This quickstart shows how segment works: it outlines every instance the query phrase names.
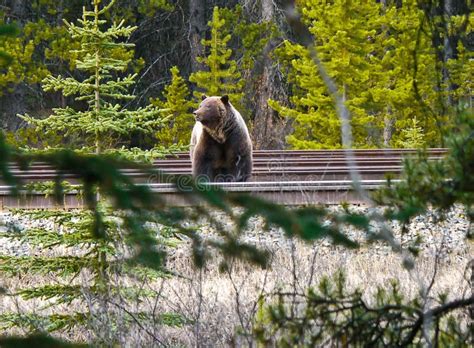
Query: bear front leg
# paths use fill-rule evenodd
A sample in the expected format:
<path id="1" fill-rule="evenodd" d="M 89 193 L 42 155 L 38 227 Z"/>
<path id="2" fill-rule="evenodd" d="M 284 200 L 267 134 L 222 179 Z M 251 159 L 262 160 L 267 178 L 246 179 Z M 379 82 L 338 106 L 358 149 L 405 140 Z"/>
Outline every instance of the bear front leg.
<path id="1" fill-rule="evenodd" d="M 193 176 L 196 181 L 201 181 L 210 182 L 214 180 L 215 174 L 213 168 L 213 160 L 204 154 L 195 153 L 194 156 L 192 166 L 193 172 Z"/>

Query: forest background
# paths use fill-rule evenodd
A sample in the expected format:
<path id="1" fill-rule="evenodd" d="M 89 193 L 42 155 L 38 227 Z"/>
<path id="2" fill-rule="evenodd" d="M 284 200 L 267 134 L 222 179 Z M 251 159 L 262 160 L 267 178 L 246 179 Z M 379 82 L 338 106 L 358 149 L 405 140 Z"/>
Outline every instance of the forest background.
<path id="1" fill-rule="evenodd" d="M 438 208 L 442 213 L 461 203 L 469 220 L 468 234 L 472 237 L 472 148 L 472 15 L 467 1 L 412 2 L 296 1 L 312 37 L 287 24 L 277 1 L 210 2 L 116 1 L 114 7 L 102 12 L 107 28 L 111 22 L 137 25 L 133 28 L 114 23 L 106 36 L 96 27 L 91 31 L 85 18 L 80 22 L 83 1 L 53 3 L 47 0 L 2 2 L 3 23 L 17 23 L 19 36 L 2 37 L 0 52 L 11 54 L 1 73 L 3 118 L 10 144 L 43 148 L 71 145 L 99 154 L 112 147 L 186 149 L 193 120 L 190 112 L 203 92 L 212 95 L 227 94 L 245 116 L 257 148 L 341 148 L 340 123 L 332 98 L 336 95 L 349 107 L 355 147 L 403 147 L 444 146 L 443 139 L 448 139 L 449 154 L 444 161 L 429 163 L 426 158 L 405 167 L 407 178 L 394 192 L 389 185 L 376 203 L 395 208 L 386 212 L 383 218 L 400 222 L 403 227 L 430 207 Z M 24 299 L 55 298 L 55 305 L 63 306 L 80 299 L 87 307 L 67 308 L 74 313 L 41 317 L 34 313 L 3 313 L 2 318 L 12 328 L 30 326 L 33 332 L 72 329 L 79 324 L 91 327 L 89 342 L 127 342 L 132 327 L 116 333 L 113 329 L 130 320 L 155 343 L 160 343 L 161 326 L 192 327 L 186 335 L 204 343 L 199 312 L 196 318 L 164 307 L 157 311 L 131 312 L 124 307 L 149 295 L 120 283 L 127 270 L 118 266 L 127 261 L 160 269 L 164 251 L 154 245 L 173 248 L 173 235 L 191 239 L 194 264 L 204 266 L 210 247 L 225 254 L 218 271 L 229 271 L 233 257 L 265 265 L 267 255 L 236 238 L 252 216 L 262 216 L 268 225 L 280 226 L 288 236 L 310 241 L 331 235 L 335 244 L 355 246 L 338 232 L 341 224 L 355 225 L 367 232 L 369 238 L 385 240 L 398 252 L 402 251 L 391 234 L 372 234 L 371 223 L 382 217 L 344 211 L 341 215 L 318 208 L 302 208 L 291 211 L 247 196 L 230 197 L 219 191 L 198 192 L 201 198 L 230 214 L 236 205 L 245 210 L 238 218 L 238 231 L 220 231 L 225 240 L 202 242 L 200 230 L 187 225 L 198 216 L 183 210 L 151 209 L 149 192 L 125 180 L 115 169 L 122 162 L 60 150 L 56 153 L 30 154 L 5 145 L 2 138 L 0 149 L 0 167 L 3 178 L 16 187 L 7 165 L 11 159 L 24 164 L 33 158 L 76 173 L 85 179 L 83 189 L 90 211 L 25 213 L 37 220 L 60 217 L 54 224 L 20 233 L 3 233 L 9 239 L 20 238 L 45 254 L 3 256 L 1 271 L 13 274 L 58 273 L 47 285 L 16 290 Z M 311 289 L 295 302 L 296 292 L 278 292 L 281 303 L 253 301 L 246 321 L 241 319 L 240 292 L 236 291 L 236 310 L 244 338 L 261 342 L 325 342 L 329 339 L 353 342 L 379 340 L 399 346 L 411 343 L 434 342 L 467 344 L 473 327 L 465 324 L 474 299 L 465 292 L 451 302 L 443 292 L 435 302 L 430 295 L 441 256 L 436 252 L 434 275 L 427 288 L 413 300 L 402 299 L 396 286 L 389 292 L 376 292 L 376 310 L 367 307 L 359 292 L 345 293 L 343 277 L 336 276 L 334 287 L 323 277 L 316 295 Z M 44 246 L 68 247 L 87 244 L 87 254 L 50 256 Z M 61 276 L 69 277 L 71 269 L 91 271 L 92 277 L 83 284 L 58 282 Z M 312 42 L 329 76 L 339 88 L 339 94 L 329 91 L 311 48 Z M 288 308 L 307 303 L 309 308 L 321 305 L 324 310 L 287 315 L 284 296 L 291 297 Z M 105 82 L 101 84 L 102 97 L 124 101 L 125 109 L 108 102 L 100 103 L 89 82 Z M 94 65 L 90 49 L 104 46 L 102 66 Z M 123 243 L 131 243 L 130 259 L 116 260 Z M 101 195 L 115 197 L 114 207 L 102 206 Z M 304 329 L 315 320 L 321 320 L 321 332 Z M 412 258 L 404 254 L 403 264 L 406 269 L 413 269 Z M 443 322 L 443 317 L 460 308 L 466 310 Z M 417 257 L 418 239 L 407 250 Z M 110 294 L 120 294 L 122 302 L 112 304 Z M 80 122 L 69 122 L 62 117 L 80 115 Z M 159 240 L 150 222 L 159 224 Z M 91 112 L 102 117 L 87 123 Z M 162 300 L 161 291 L 150 296 Z M 337 321 L 324 313 L 336 313 Z M 144 131 L 157 126 L 153 134 Z M 56 184 L 54 194 L 62 193 Z"/>
<path id="2" fill-rule="evenodd" d="M 135 45 L 135 50 L 118 52 L 118 57 L 133 59 L 128 71 L 137 74 L 136 84 L 130 94 L 137 96 L 126 104 L 127 109 L 137 109 L 150 103 L 167 110 L 168 122 L 151 137 L 132 132 L 118 140 L 122 145 L 147 149 L 156 146 L 187 145 L 194 120 L 191 113 L 203 93 L 214 95 L 230 94 L 232 102 L 239 108 L 251 130 L 256 149 L 307 148 L 341 148 L 340 125 L 331 97 L 305 47 L 296 43 L 294 34 L 286 22 L 278 1 L 268 0 L 255 1 L 167 0 L 127 1 L 119 0 L 107 15 L 107 20 L 121 22 L 137 27 L 127 42 Z M 430 147 L 443 146 L 443 136 L 454 125 L 455 110 L 472 108 L 472 89 L 474 36 L 472 32 L 473 19 L 470 10 L 470 1 L 451 0 L 429 5 L 431 10 L 426 12 L 418 1 L 371 1 L 365 2 L 300 0 L 295 2 L 315 39 L 315 46 L 327 71 L 339 87 L 351 112 L 355 147 Z M 81 103 L 58 92 L 44 91 L 39 83 L 48 75 L 82 77 L 74 65 L 80 41 L 69 36 L 63 21 L 74 21 L 81 16 L 84 0 L 1 0 L 0 5 L 0 23 L 17 23 L 22 30 L 19 36 L 0 39 L 0 47 L 12 56 L 12 64 L 0 69 L 0 112 L 3 129 L 11 132 L 9 138 L 15 145 L 44 146 L 67 145 L 77 140 L 69 137 L 36 134 L 18 115 L 27 114 L 33 118 L 43 118 L 51 114 L 53 108 L 69 106 L 81 110 Z"/>

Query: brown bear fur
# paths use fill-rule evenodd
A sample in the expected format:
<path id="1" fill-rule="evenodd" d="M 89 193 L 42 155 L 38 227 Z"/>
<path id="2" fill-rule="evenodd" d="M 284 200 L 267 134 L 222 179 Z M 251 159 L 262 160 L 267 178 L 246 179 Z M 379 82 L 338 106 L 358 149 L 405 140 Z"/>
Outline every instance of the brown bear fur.
<path id="1" fill-rule="evenodd" d="M 252 169 L 252 145 L 248 130 L 242 117 L 229 101 L 228 96 L 216 97 L 209 97 L 203 96 L 203 100 L 198 108 L 194 113 L 197 122 L 194 127 L 191 138 L 191 148 L 190 152 L 193 176 L 198 180 L 213 181 L 247 181 L 250 177 Z"/>

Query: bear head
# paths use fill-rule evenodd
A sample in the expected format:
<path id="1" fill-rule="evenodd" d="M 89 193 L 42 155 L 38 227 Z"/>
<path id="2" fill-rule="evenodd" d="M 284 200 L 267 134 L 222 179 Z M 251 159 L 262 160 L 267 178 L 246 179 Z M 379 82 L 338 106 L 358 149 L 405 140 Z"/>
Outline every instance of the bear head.
<path id="1" fill-rule="evenodd" d="M 224 131 L 225 125 L 228 120 L 228 113 L 229 99 L 227 95 L 221 97 L 217 96 L 208 97 L 203 94 L 201 104 L 197 110 L 193 112 L 196 120 L 201 123 L 204 129 L 217 141 L 221 143 L 225 141 L 225 136 Z"/>
<path id="2" fill-rule="evenodd" d="M 204 127 L 212 129 L 217 129 L 224 122 L 227 115 L 227 106 L 229 102 L 228 96 L 216 97 L 218 96 L 208 97 L 203 94 L 201 104 L 197 110 L 193 112 L 195 117 L 196 121 L 201 122 Z"/>

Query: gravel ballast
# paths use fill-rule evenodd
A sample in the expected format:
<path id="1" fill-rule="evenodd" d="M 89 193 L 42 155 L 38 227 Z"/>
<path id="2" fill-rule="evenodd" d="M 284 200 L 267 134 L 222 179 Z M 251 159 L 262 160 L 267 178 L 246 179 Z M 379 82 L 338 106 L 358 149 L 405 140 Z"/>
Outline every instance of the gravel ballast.
<path id="1" fill-rule="evenodd" d="M 471 248 L 471 242 L 466 237 L 470 228 L 468 220 L 462 207 L 458 206 L 446 213 L 442 219 L 436 211 L 429 211 L 426 215 L 417 216 L 412 220 L 406 233 L 402 233 L 400 225 L 394 222 L 388 222 L 387 226 L 392 230 L 396 241 L 405 247 L 410 246 L 417 237 L 421 237 L 421 249 L 430 252 L 435 252 L 442 249 L 443 253 L 459 253 L 463 254 Z M 263 219 L 253 216 L 249 221 L 249 226 L 242 235 L 243 241 L 272 249 L 284 246 L 288 241 L 279 228 L 271 228 L 265 232 Z M 53 222 L 46 220 L 32 220 L 27 217 L 3 211 L 0 215 L 0 233 L 3 235 L 11 233 L 17 233 L 21 236 L 21 231 L 30 228 L 53 228 Z M 0 254 L 23 256 L 29 255 L 32 251 L 28 244 L 15 239 L 0 237 Z M 362 246 L 366 246 L 366 233 L 351 227 L 344 227 L 343 231 L 348 237 L 361 243 Z M 387 243 L 376 242 L 368 246 L 374 253 L 387 253 L 391 248 Z M 204 237 L 216 236 L 212 227 L 203 222 L 200 229 Z M 332 247 L 331 242 L 327 237 L 316 242 L 319 248 Z M 369 212 L 368 208 L 360 206 L 350 206 L 351 211 L 365 214 Z M 230 228 L 231 224 L 222 218 L 222 214 L 215 214 L 216 218 L 222 222 L 226 228 Z M 329 210 L 336 212 L 341 209 L 337 206 L 329 206 Z M 374 232 L 378 231 L 378 227 L 374 225 Z"/>

